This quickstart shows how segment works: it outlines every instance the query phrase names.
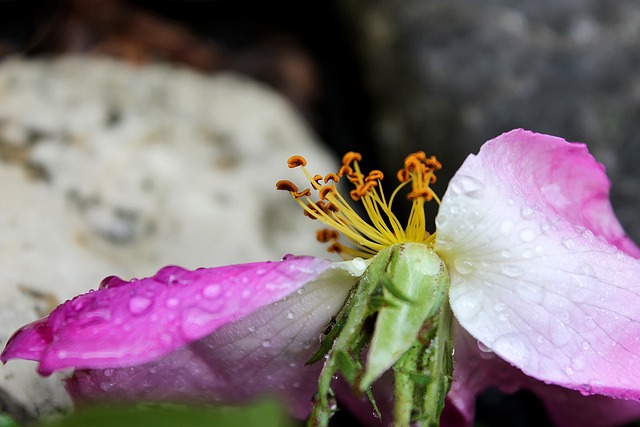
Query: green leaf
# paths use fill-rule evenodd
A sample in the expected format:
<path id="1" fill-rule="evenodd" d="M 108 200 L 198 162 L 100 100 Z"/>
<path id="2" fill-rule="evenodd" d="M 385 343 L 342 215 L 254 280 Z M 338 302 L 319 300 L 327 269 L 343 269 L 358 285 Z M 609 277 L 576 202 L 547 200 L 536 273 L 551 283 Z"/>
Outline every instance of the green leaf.
<path id="1" fill-rule="evenodd" d="M 289 419 L 280 404 L 270 401 L 265 401 L 245 406 L 233 407 L 215 407 L 172 405 L 165 404 L 159 405 L 144 405 L 130 406 L 126 405 L 106 406 L 96 406 L 83 408 L 60 420 L 43 424 L 39 427 L 182 427 L 186 426 L 193 427 L 292 427 L 296 425 Z"/>

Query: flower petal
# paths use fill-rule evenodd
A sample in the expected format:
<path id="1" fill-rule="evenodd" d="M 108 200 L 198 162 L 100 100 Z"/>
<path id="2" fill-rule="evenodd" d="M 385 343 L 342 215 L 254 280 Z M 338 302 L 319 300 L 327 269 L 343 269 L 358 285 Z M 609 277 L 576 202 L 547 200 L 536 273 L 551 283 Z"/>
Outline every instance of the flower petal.
<path id="1" fill-rule="evenodd" d="M 559 427 L 593 427 L 616 426 L 632 422 L 640 417 L 640 402 L 618 399 L 598 395 L 584 396 L 578 392 L 557 386 L 545 384 L 523 374 L 523 372 L 509 365 L 458 326 L 456 330 L 456 346 L 454 380 L 445 409 L 452 413 L 456 412 L 460 415 L 458 419 L 448 421 L 443 419 L 442 425 L 449 427 L 466 427 L 472 425 L 475 408 L 475 402 L 477 394 L 491 387 L 499 387 L 504 393 L 511 393 L 523 388 L 531 390 L 542 400 L 553 423 Z"/>
<path id="2" fill-rule="evenodd" d="M 149 362 L 208 335 L 213 331 L 293 293 L 331 268 L 335 264 L 312 257 L 289 257 L 279 262 L 264 262 L 189 271 L 179 267 L 165 267 L 152 277 L 128 282 L 113 277 L 104 280 L 99 290 L 82 295 L 61 305 L 46 318 L 24 327 L 13 336 L 1 356 L 2 362 L 15 357 L 40 361 L 39 372 L 45 374 L 64 368 L 110 368 L 128 366 Z"/>
<path id="3" fill-rule="evenodd" d="M 320 277 L 283 300 L 263 307 L 252 314 L 234 323 L 226 325 L 207 336 L 151 362 L 131 367 L 83 370 L 77 371 L 67 384 L 67 389 L 76 400 L 174 401 L 234 403 L 242 403 L 260 395 L 275 394 L 283 398 L 294 415 L 302 418 L 308 415 L 321 365 L 304 366 L 316 350 L 323 330 L 342 305 L 355 279 L 342 269 L 330 269 Z"/>
<path id="4" fill-rule="evenodd" d="M 635 254 L 638 249 L 625 236 L 608 203 L 608 184 L 602 168 L 588 153 L 583 145 L 566 143 L 563 139 L 521 131 L 513 131 L 486 143 L 477 156 L 470 156 L 453 178 L 443 199 L 438 217 L 436 250 L 449 266 L 451 279 L 450 299 L 453 311 L 461 326 L 490 349 L 528 375 L 547 382 L 579 390 L 586 394 L 597 393 L 626 398 L 640 398 L 640 291 L 636 285 L 640 273 L 640 262 L 624 252 Z"/>

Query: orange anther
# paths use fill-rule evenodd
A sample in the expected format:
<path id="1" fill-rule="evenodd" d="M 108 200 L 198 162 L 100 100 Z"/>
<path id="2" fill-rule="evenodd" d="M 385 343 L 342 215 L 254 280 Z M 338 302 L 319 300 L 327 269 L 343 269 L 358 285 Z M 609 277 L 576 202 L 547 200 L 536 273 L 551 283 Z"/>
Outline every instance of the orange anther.
<path id="1" fill-rule="evenodd" d="M 333 242 L 328 248 L 327 246 L 327 251 L 333 253 L 339 253 L 337 254 L 344 252 L 344 248 L 343 245 L 338 242 Z"/>
<path id="2" fill-rule="evenodd" d="M 334 241 L 339 239 L 339 234 L 336 230 L 325 228 L 326 229 L 321 229 L 316 232 L 316 240 L 322 243 L 326 243 L 330 241 Z"/>
<path id="3" fill-rule="evenodd" d="M 325 200 L 328 194 L 336 192 L 336 190 L 334 186 L 332 185 L 326 185 L 319 190 L 319 196 L 321 200 Z"/>
<path id="4" fill-rule="evenodd" d="M 306 166 L 307 162 L 305 158 L 301 156 L 297 155 L 289 158 L 287 162 L 289 168 L 295 168 L 301 166 Z"/>
<path id="5" fill-rule="evenodd" d="M 406 182 L 409 181 L 410 178 L 409 173 L 406 169 L 400 169 L 397 174 L 397 177 L 398 181 L 402 182 Z"/>
<path id="6" fill-rule="evenodd" d="M 312 179 L 316 184 L 321 185 L 322 177 L 320 174 L 315 174 Z"/>
<path id="7" fill-rule="evenodd" d="M 328 173 L 324 178 L 324 182 L 328 184 L 328 183 L 330 180 L 334 182 L 335 183 L 339 182 L 339 177 L 338 175 L 333 173 Z"/>
<path id="8" fill-rule="evenodd" d="M 342 160 L 342 164 L 345 165 L 350 165 L 353 161 L 358 162 L 362 160 L 362 157 L 360 153 L 354 152 L 348 152 L 343 156 Z"/>
<path id="9" fill-rule="evenodd" d="M 309 188 L 307 188 L 300 192 L 294 192 L 293 195 L 294 198 L 299 198 L 307 196 L 307 197 L 310 196 L 311 192 Z"/>
<path id="10" fill-rule="evenodd" d="M 379 170 L 372 170 L 365 179 L 365 182 L 376 181 L 381 180 L 384 178 L 384 174 Z"/>
<path id="11" fill-rule="evenodd" d="M 340 169 L 337 175 L 340 177 L 346 175 L 348 176 L 352 174 L 353 172 L 352 168 L 348 165 L 343 165 Z"/>
<path id="12" fill-rule="evenodd" d="M 276 183 L 276 189 L 279 190 L 287 191 L 292 192 L 298 192 L 298 188 L 294 183 L 289 180 L 281 180 Z"/>

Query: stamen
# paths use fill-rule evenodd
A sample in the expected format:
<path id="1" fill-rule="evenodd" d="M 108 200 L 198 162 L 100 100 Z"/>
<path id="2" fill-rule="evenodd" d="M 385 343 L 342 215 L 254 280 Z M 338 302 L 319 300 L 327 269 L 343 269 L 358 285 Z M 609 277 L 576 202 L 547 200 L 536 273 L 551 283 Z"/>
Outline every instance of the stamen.
<path id="1" fill-rule="evenodd" d="M 306 166 L 307 162 L 305 158 L 301 156 L 297 155 L 289 158 L 287 163 L 289 168 L 295 168 L 301 166 Z"/>
<path id="2" fill-rule="evenodd" d="M 276 189 L 279 190 L 287 191 L 292 192 L 298 192 L 298 188 L 294 183 L 289 180 L 281 180 L 276 183 Z"/>
<path id="3" fill-rule="evenodd" d="M 333 173 L 330 173 L 326 175 L 325 174 L 324 181 L 327 185 L 330 180 L 334 182 L 334 183 L 338 183 L 339 181 L 339 177 L 338 175 Z"/>
<path id="4" fill-rule="evenodd" d="M 317 230 L 316 234 L 316 238 L 319 242 L 324 243 L 326 243 L 330 241 L 335 241 L 339 239 L 339 234 L 336 230 L 332 229 L 324 228 L 326 229 L 321 229 Z"/>
<path id="5" fill-rule="evenodd" d="M 422 152 L 414 153 L 406 157 L 403 168 L 396 174 L 400 184 L 393 192 L 389 200 L 385 199 L 381 183 L 385 175 L 376 169 L 366 174 L 361 171 L 358 163 L 363 158 L 359 153 L 349 152 L 343 156 L 342 165 L 337 173 L 329 173 L 324 176 L 317 174 L 312 176 L 306 168 L 306 160 L 300 156 L 292 156 L 288 162 L 289 167 L 300 167 L 312 186 L 301 191 L 289 180 L 278 181 L 276 188 L 290 192 L 304 210 L 305 216 L 322 222 L 331 228 L 319 230 L 315 238 L 324 243 L 331 243 L 327 250 L 341 254 L 344 258 L 359 256 L 368 258 L 389 245 L 405 242 L 414 242 L 433 245 L 436 236 L 426 230 L 424 203 L 433 200 L 440 203 L 437 196 L 429 186 L 436 181 L 435 172 L 440 169 L 441 165 L 434 156 L 428 157 Z M 412 204 L 408 222 L 404 228 L 391 209 L 394 200 L 399 191 L 411 182 L 411 189 L 406 197 Z M 346 200 L 338 191 L 335 184 L 344 176 L 355 186 Z M 348 200 L 361 202 L 368 217 L 367 221 L 355 211 Z M 340 233 L 344 235 L 355 247 L 346 246 L 338 241 Z M 314 202 L 310 196 L 313 191 L 317 192 L 318 199 Z"/>

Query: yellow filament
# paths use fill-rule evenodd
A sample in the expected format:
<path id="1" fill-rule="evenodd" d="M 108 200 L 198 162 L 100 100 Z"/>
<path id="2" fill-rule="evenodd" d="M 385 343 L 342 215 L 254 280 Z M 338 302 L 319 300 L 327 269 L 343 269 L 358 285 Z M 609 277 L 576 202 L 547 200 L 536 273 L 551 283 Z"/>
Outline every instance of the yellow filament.
<path id="1" fill-rule="evenodd" d="M 375 170 L 366 175 L 362 173 L 359 164 L 361 157 L 359 153 L 350 152 L 343 157 L 342 166 L 338 173 L 326 174 L 324 178 L 318 174 L 312 176 L 306 168 L 307 160 L 300 156 L 294 156 L 289 159 L 288 164 L 290 168 L 300 167 L 312 188 L 317 193 L 319 200 L 314 202 L 309 188 L 299 191 L 297 186 L 289 181 L 279 181 L 276 185 L 277 189 L 289 191 L 308 217 L 316 219 L 345 236 L 356 248 L 345 246 L 338 242 L 338 234 L 329 230 L 319 230 L 318 241 L 331 243 L 327 250 L 340 253 L 345 258 L 358 256 L 371 257 L 384 248 L 397 243 L 414 242 L 432 245 L 436 236 L 428 233 L 424 208 L 425 202 L 434 200 L 440 205 L 440 200 L 429 185 L 436 181 L 435 171 L 440 169 L 441 165 L 433 156 L 428 159 L 422 151 L 407 156 L 404 168 L 397 173 L 401 183 L 392 193 L 390 198 L 387 202 L 382 189 L 383 172 Z M 400 190 L 411 182 L 411 192 L 406 197 L 413 203 L 407 224 L 404 228 L 392 210 L 392 204 Z M 335 185 L 344 175 L 355 187 L 350 196 L 352 201 L 361 202 L 369 220 L 363 219 L 337 189 Z"/>

